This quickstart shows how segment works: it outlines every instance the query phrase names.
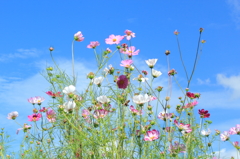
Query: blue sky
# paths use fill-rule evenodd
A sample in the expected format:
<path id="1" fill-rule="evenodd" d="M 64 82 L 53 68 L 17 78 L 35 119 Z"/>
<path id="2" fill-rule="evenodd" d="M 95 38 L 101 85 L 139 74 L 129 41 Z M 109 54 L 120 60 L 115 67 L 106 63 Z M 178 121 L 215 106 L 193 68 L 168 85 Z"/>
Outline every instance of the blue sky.
<path id="1" fill-rule="evenodd" d="M 12 111 L 19 111 L 20 115 L 19 120 L 25 122 L 27 114 L 31 113 L 31 105 L 26 101 L 30 97 L 39 95 L 48 98 L 45 93 L 49 87 L 48 83 L 44 79 L 39 73 L 47 66 L 52 65 L 48 49 L 52 45 L 55 49 L 53 53 L 61 68 L 70 69 L 71 55 L 71 43 L 73 39 L 73 34 L 81 30 L 85 38 L 83 42 L 75 44 L 76 69 L 80 79 L 79 87 L 84 87 L 85 79 L 85 74 L 95 69 L 95 64 L 93 51 L 86 48 L 90 41 L 100 41 L 99 50 L 109 47 L 113 49 L 115 47 L 106 45 L 104 41 L 110 34 L 123 35 L 124 30 L 129 29 L 136 33 L 136 38 L 133 39 L 133 45 L 140 49 L 140 53 L 137 60 L 140 65 L 142 61 L 152 58 L 158 58 L 157 68 L 163 72 L 167 65 L 164 50 L 171 50 L 170 61 L 171 59 L 171 68 L 175 68 L 178 72 L 177 78 L 184 84 L 185 79 L 183 69 L 181 65 L 177 48 L 177 43 L 173 32 L 176 28 L 180 32 L 179 37 L 184 60 L 189 71 L 192 66 L 195 55 L 198 37 L 199 27 L 205 28 L 201 38 L 207 41 L 203 48 L 203 52 L 195 74 L 193 78 L 191 89 L 194 92 L 200 92 L 202 96 L 197 107 L 209 110 L 213 121 L 212 129 L 226 130 L 240 123 L 239 110 L 240 112 L 240 67 L 239 63 L 240 57 L 240 47 L 239 43 L 240 31 L 240 0 L 215 0 L 209 1 L 203 0 L 189 1 L 191 0 L 181 1 L 162 1 L 152 0 L 146 1 L 134 0 L 128 1 L 124 0 L 84 1 L 58 1 L 54 0 L 50 1 L 0 1 L 0 18 L 1 22 L 0 37 L 1 41 L 0 50 L 0 65 L 1 69 L 0 80 L 0 103 L 1 107 L 0 116 L 0 127 L 4 127 L 15 138 L 15 130 L 19 127 L 13 122 L 6 119 L 7 114 Z M 174 85 L 172 90 L 177 92 L 177 86 Z M 168 76 L 162 76 L 163 81 Z M 118 65 L 118 61 L 112 64 Z M 176 92 L 175 96 L 179 96 Z"/>

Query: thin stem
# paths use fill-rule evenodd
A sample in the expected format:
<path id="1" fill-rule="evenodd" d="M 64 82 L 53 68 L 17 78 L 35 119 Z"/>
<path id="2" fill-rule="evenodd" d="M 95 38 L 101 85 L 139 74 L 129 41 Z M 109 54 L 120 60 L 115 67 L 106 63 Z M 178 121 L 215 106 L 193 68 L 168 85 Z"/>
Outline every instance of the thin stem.
<path id="1" fill-rule="evenodd" d="M 74 39 L 72 42 L 72 68 L 73 82 L 74 86 L 76 83 L 75 82 L 75 78 L 74 65 Z"/>
<path id="2" fill-rule="evenodd" d="M 182 58 L 182 53 L 180 48 L 180 44 L 177 34 L 176 37 L 178 45 L 178 49 L 180 54 L 180 57 L 182 64 L 183 65 L 186 76 L 187 80 L 189 79 L 188 76 L 188 75 L 184 62 Z"/>

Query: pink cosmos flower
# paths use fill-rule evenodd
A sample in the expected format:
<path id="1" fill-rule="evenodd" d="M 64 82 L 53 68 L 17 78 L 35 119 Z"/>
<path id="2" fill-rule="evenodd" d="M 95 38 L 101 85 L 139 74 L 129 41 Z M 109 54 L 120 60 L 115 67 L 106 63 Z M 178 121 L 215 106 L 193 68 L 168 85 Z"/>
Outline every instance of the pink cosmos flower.
<path id="1" fill-rule="evenodd" d="M 125 36 L 116 35 L 116 36 L 112 34 L 113 35 L 108 36 L 110 37 L 105 39 L 106 44 L 119 44 L 120 42 L 124 37 Z"/>
<path id="2" fill-rule="evenodd" d="M 175 141 L 173 146 L 171 143 L 169 147 L 169 152 L 173 154 L 184 153 L 186 149 L 186 146 L 183 144 L 179 144 L 179 142 L 177 141 Z"/>
<path id="3" fill-rule="evenodd" d="M 22 131 L 27 132 L 27 130 L 31 129 L 31 125 L 24 124 L 23 128 L 21 128 L 17 129 L 16 135 L 17 134 L 18 134 L 20 130 L 24 130 Z"/>
<path id="4" fill-rule="evenodd" d="M 135 107 L 131 105 L 130 107 L 130 111 L 131 111 L 133 115 L 142 115 L 142 110 L 138 110 L 134 108 Z"/>
<path id="5" fill-rule="evenodd" d="M 229 132 L 225 131 L 223 131 L 225 132 L 221 134 L 220 137 L 222 141 L 226 141 L 229 140 L 230 135 Z"/>
<path id="6" fill-rule="evenodd" d="M 168 74 L 169 76 L 173 76 L 178 73 L 175 71 L 177 70 L 173 69 L 169 71 Z"/>
<path id="7" fill-rule="evenodd" d="M 173 120 L 171 119 L 175 116 L 174 115 L 173 113 L 167 113 L 163 111 L 164 112 L 160 112 L 158 115 L 158 118 L 165 121 L 168 119 Z"/>
<path id="8" fill-rule="evenodd" d="M 93 41 L 92 43 L 91 41 L 89 45 L 87 45 L 87 48 L 91 48 L 94 49 L 101 44 L 97 41 Z"/>
<path id="9" fill-rule="evenodd" d="M 18 116 L 19 115 L 17 111 L 16 111 L 9 113 L 7 119 L 11 120 L 15 120 Z"/>
<path id="10" fill-rule="evenodd" d="M 118 88 L 122 89 L 126 89 L 129 83 L 129 82 L 128 78 L 124 75 L 120 75 L 117 79 L 117 82 Z"/>
<path id="11" fill-rule="evenodd" d="M 132 57 L 132 55 L 139 55 L 137 54 L 141 51 L 139 49 L 135 51 L 135 47 L 134 46 L 130 46 L 130 47 L 123 49 L 121 49 L 121 53 L 126 54 L 128 54 L 129 57 Z"/>
<path id="12" fill-rule="evenodd" d="M 186 104 L 188 105 L 183 106 L 183 109 L 192 108 L 198 104 L 198 102 L 197 101 L 193 101 L 193 102 Z"/>
<path id="13" fill-rule="evenodd" d="M 55 122 L 56 120 L 56 112 L 55 114 L 54 110 L 50 109 L 48 109 L 46 113 L 47 118 L 49 122 Z"/>
<path id="14" fill-rule="evenodd" d="M 89 118 L 90 113 L 88 109 L 83 109 L 82 112 L 82 117 L 85 119 Z"/>
<path id="15" fill-rule="evenodd" d="M 192 132 L 192 129 L 190 128 L 190 124 L 186 124 L 180 123 L 179 125 L 177 120 L 174 120 L 174 124 L 178 127 L 179 131 L 181 131 L 183 133 L 188 133 Z"/>
<path id="16" fill-rule="evenodd" d="M 151 101 L 156 100 L 158 98 L 154 96 L 151 96 L 150 102 Z"/>
<path id="17" fill-rule="evenodd" d="M 127 35 L 125 35 L 127 40 L 131 40 L 130 39 L 135 37 L 135 33 L 134 33 L 130 30 L 125 30 L 125 32 L 123 32 Z"/>
<path id="18" fill-rule="evenodd" d="M 28 99 L 28 102 L 32 103 L 33 105 L 36 104 L 41 105 L 41 103 L 46 99 L 44 97 L 36 96 L 37 97 L 32 97 Z"/>
<path id="19" fill-rule="evenodd" d="M 101 110 L 95 110 L 94 112 L 94 116 L 96 119 L 100 118 L 104 118 L 108 113 L 108 111 L 104 109 L 99 109 Z"/>
<path id="20" fill-rule="evenodd" d="M 121 66 L 128 68 L 130 67 L 133 62 L 131 59 L 128 59 L 121 61 L 120 67 Z"/>
<path id="21" fill-rule="evenodd" d="M 39 113 L 37 114 L 33 114 L 28 116 L 28 118 L 29 120 L 27 121 L 37 121 L 43 116 Z"/>
<path id="22" fill-rule="evenodd" d="M 84 38 L 81 32 L 79 31 L 75 34 L 74 35 L 74 39 L 75 41 L 79 41 L 80 42 L 84 40 Z"/>
<path id="23" fill-rule="evenodd" d="M 210 115 L 207 110 L 201 109 L 202 110 L 198 110 L 200 115 L 202 115 L 199 117 L 204 118 L 209 118 L 210 116 Z"/>
<path id="24" fill-rule="evenodd" d="M 236 141 L 234 143 L 233 141 L 233 146 L 238 149 L 240 149 L 239 143 L 240 142 Z"/>
<path id="25" fill-rule="evenodd" d="M 233 135 L 236 134 L 240 135 L 240 124 L 237 124 L 236 127 L 232 127 L 229 132 L 229 134 Z"/>
<path id="26" fill-rule="evenodd" d="M 47 94 L 53 98 L 60 97 L 64 96 L 60 94 L 62 93 L 61 92 L 53 93 L 52 91 L 49 91 L 45 93 Z"/>
<path id="27" fill-rule="evenodd" d="M 159 131 L 154 129 L 151 131 L 147 131 L 147 133 L 144 137 L 144 141 L 153 141 L 159 138 Z"/>

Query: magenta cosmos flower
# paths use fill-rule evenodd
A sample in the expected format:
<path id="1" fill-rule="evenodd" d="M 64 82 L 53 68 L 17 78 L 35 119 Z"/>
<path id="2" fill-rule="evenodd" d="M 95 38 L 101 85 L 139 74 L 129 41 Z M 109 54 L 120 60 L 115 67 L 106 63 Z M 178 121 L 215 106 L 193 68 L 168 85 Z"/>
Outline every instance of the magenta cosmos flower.
<path id="1" fill-rule="evenodd" d="M 129 58 L 130 57 L 133 55 L 139 55 L 137 54 L 141 51 L 139 49 L 135 51 L 136 48 L 133 46 L 128 47 L 127 49 L 123 49 L 122 48 L 121 53 L 126 54 L 128 54 Z"/>
<path id="2" fill-rule="evenodd" d="M 178 127 L 179 131 L 181 131 L 183 133 L 189 133 L 193 130 L 190 128 L 190 124 L 186 124 L 180 123 L 179 125 L 177 120 L 174 120 L 174 124 Z"/>
<path id="3" fill-rule="evenodd" d="M 37 114 L 33 114 L 28 116 L 28 118 L 29 120 L 27 121 L 37 121 L 43 116 L 39 113 Z"/>
<path id="4" fill-rule="evenodd" d="M 48 91 L 48 92 L 45 93 L 53 98 L 60 97 L 62 97 L 61 92 L 53 93 L 52 91 Z"/>
<path id="5" fill-rule="evenodd" d="M 89 45 L 87 45 L 87 48 L 91 48 L 94 49 L 101 44 L 97 41 L 93 41 L 92 43 L 91 41 Z"/>
<path id="6" fill-rule="evenodd" d="M 158 131 L 154 129 L 151 131 L 147 131 L 146 135 L 144 137 L 144 141 L 153 141 L 159 138 L 159 131 Z"/>
<path id="7" fill-rule="evenodd" d="M 56 120 L 56 112 L 55 114 L 54 110 L 50 109 L 48 109 L 46 113 L 46 116 L 49 122 L 55 122 Z"/>
<path id="8" fill-rule="evenodd" d="M 129 83 L 129 82 L 128 78 L 124 75 L 120 75 L 117 79 L 117 82 L 118 88 L 122 89 L 126 89 Z"/>
<path id="9" fill-rule="evenodd" d="M 79 31 L 75 34 L 74 35 L 74 39 L 75 41 L 79 41 L 80 42 L 84 40 L 84 38 L 81 32 Z"/>
<path id="10" fill-rule="evenodd" d="M 121 61 L 120 67 L 121 66 L 128 68 L 130 67 L 133 62 L 132 60 L 128 59 Z"/>
<path id="11" fill-rule="evenodd" d="M 130 30 L 125 30 L 125 32 L 123 32 L 127 35 L 125 35 L 127 40 L 131 40 L 130 39 L 135 37 L 135 33 L 134 33 Z"/>
<path id="12" fill-rule="evenodd" d="M 41 105 L 41 103 L 46 99 L 44 97 L 36 96 L 37 97 L 32 97 L 28 99 L 28 102 L 32 103 L 33 105 L 36 104 Z"/>
<path id="13" fill-rule="evenodd" d="M 105 39 L 106 44 L 119 44 L 120 42 L 124 37 L 125 36 L 116 35 L 116 36 L 112 34 L 113 35 L 108 36 L 110 37 Z"/>
<path id="14" fill-rule="evenodd" d="M 199 114 L 202 119 L 203 118 L 209 118 L 210 116 L 210 115 L 207 110 L 202 109 L 197 111 L 199 111 Z"/>

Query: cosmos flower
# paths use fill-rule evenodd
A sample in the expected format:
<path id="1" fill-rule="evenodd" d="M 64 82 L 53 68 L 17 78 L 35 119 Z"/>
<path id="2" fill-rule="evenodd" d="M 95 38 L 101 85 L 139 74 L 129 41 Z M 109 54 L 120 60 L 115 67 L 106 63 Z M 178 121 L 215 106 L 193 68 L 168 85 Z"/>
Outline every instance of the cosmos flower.
<path id="1" fill-rule="evenodd" d="M 125 36 L 116 35 L 116 36 L 112 34 L 113 35 L 108 36 L 110 37 L 105 39 L 106 44 L 119 44 L 120 42 L 124 37 Z"/>
<path id="2" fill-rule="evenodd" d="M 79 31 L 75 34 L 74 35 L 74 40 L 80 42 L 84 40 L 84 38 L 81 32 Z"/>
<path id="3" fill-rule="evenodd" d="M 110 99 L 106 96 L 105 95 L 97 97 L 97 101 L 103 104 L 109 103 L 110 101 Z"/>
<path id="4" fill-rule="evenodd" d="M 47 109 L 46 116 L 49 122 L 55 122 L 56 120 L 56 112 L 55 114 L 54 110 L 50 109 Z"/>
<path id="5" fill-rule="evenodd" d="M 122 60 L 120 66 L 122 66 L 128 68 L 130 67 L 133 62 L 131 59 L 125 59 L 127 60 Z"/>
<path id="6" fill-rule="evenodd" d="M 126 35 L 125 36 L 127 40 L 131 40 L 130 39 L 135 37 L 135 33 L 134 33 L 130 30 L 125 30 L 124 34 L 125 32 Z"/>
<path id="7" fill-rule="evenodd" d="M 15 120 L 18 116 L 20 114 L 16 111 L 9 113 L 7 119 L 11 120 Z"/>
<path id="8" fill-rule="evenodd" d="M 73 101 L 67 101 L 69 102 L 65 102 L 63 105 L 64 111 L 70 113 L 71 113 L 76 106 L 76 103 Z"/>
<path id="9" fill-rule="evenodd" d="M 36 104 L 41 105 L 41 103 L 46 99 L 44 97 L 36 96 L 37 97 L 32 97 L 28 99 L 28 102 L 32 103 L 33 105 Z"/>
<path id="10" fill-rule="evenodd" d="M 146 135 L 144 137 L 144 141 L 153 141 L 159 138 L 159 131 L 154 129 L 151 131 L 147 131 Z"/>
<path id="11" fill-rule="evenodd" d="M 148 59 L 150 60 L 145 60 L 146 64 L 151 68 L 153 68 L 155 65 L 158 59 Z"/>
<path id="12" fill-rule="evenodd" d="M 152 96 L 148 96 L 148 94 L 143 95 L 141 94 L 139 95 L 137 95 L 133 96 L 133 102 L 137 104 L 141 105 L 145 103 L 150 101 L 151 97 Z"/>
<path id="13" fill-rule="evenodd" d="M 122 89 L 126 89 L 129 83 L 129 82 L 128 78 L 124 75 L 120 75 L 117 79 L 117 84 L 118 88 Z"/>
<path id="14" fill-rule="evenodd" d="M 28 121 L 33 121 L 34 121 L 34 122 L 39 120 L 42 116 L 40 113 L 36 113 L 38 114 L 33 114 L 28 116 L 28 120 L 29 119 Z"/>
<path id="15" fill-rule="evenodd" d="M 87 48 L 91 48 L 94 49 L 101 44 L 97 41 L 93 41 L 92 43 L 91 41 L 89 45 L 87 45 Z"/>
<path id="16" fill-rule="evenodd" d="M 152 69 L 152 76 L 155 78 L 159 77 L 159 76 L 163 74 L 159 71 Z"/>

